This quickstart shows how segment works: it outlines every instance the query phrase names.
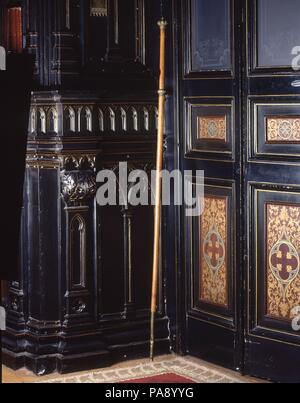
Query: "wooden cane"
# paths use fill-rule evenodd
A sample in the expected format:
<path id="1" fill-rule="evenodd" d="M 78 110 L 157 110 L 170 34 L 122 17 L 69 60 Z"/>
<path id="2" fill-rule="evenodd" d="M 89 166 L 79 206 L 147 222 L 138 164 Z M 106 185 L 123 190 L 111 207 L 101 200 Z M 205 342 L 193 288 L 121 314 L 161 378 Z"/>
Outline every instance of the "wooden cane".
<path id="1" fill-rule="evenodd" d="M 164 139 L 165 117 L 165 103 L 166 99 L 165 82 L 165 46 L 167 22 L 162 18 L 158 23 L 160 30 L 160 70 L 159 89 L 158 93 L 159 97 L 158 124 L 157 152 L 156 163 L 156 182 L 155 193 L 156 197 L 155 202 L 154 238 L 153 266 L 152 289 L 151 312 L 151 328 L 150 351 L 150 359 L 154 360 L 155 331 L 155 317 L 157 309 L 157 300 L 158 286 L 159 268 L 160 246 L 161 222 L 161 210 L 162 204 L 161 200 L 162 194 L 162 184 L 161 173 L 163 166 L 163 147 Z"/>

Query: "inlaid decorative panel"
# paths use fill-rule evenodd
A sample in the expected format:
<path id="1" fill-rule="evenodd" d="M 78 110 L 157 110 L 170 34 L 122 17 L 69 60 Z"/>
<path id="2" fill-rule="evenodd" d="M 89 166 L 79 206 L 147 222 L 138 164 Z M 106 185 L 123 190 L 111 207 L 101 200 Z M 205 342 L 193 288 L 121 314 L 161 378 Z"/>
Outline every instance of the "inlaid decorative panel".
<path id="1" fill-rule="evenodd" d="M 214 140 L 226 142 L 227 133 L 226 120 L 226 115 L 220 116 L 198 117 L 198 124 L 197 128 L 198 138 L 208 140 Z"/>
<path id="2" fill-rule="evenodd" d="M 191 316 L 200 320 L 209 321 L 213 324 L 217 324 L 231 329 L 236 328 L 236 297 L 236 249 L 235 245 L 237 240 L 235 185 L 232 181 L 219 181 L 205 177 L 204 196 L 201 200 L 202 208 L 202 215 L 193 217 L 186 217 L 186 231 L 185 235 L 187 256 L 186 269 L 189 274 L 188 303 L 188 309 Z M 192 178 L 187 180 L 197 186 Z"/>
<path id="3" fill-rule="evenodd" d="M 288 117 L 290 116 L 282 117 L 278 117 L 267 117 L 266 122 L 267 140 L 268 142 L 277 143 L 285 142 L 289 143 L 300 142 L 300 116 L 294 117 Z"/>
<path id="4" fill-rule="evenodd" d="M 300 250 L 300 205 L 290 205 L 286 204 L 266 203 L 267 249 L 267 257 L 266 261 L 268 266 L 267 273 L 267 314 L 272 317 L 287 320 L 293 319 L 292 309 L 300 305 L 300 258 L 299 254 Z"/>
<path id="5" fill-rule="evenodd" d="M 204 211 L 200 219 L 200 301 L 207 303 L 228 308 L 228 287 L 227 246 L 228 221 L 227 202 L 227 197 L 219 197 L 206 195 L 204 203 Z"/>

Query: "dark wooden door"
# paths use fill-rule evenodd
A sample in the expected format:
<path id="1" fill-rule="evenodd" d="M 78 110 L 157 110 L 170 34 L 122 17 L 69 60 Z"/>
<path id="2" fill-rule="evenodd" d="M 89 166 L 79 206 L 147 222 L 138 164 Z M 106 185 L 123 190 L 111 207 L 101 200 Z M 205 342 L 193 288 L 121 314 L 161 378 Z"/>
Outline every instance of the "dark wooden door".
<path id="1" fill-rule="evenodd" d="M 182 320 L 185 325 L 183 342 L 188 353 L 234 369 L 241 369 L 243 359 L 241 311 L 242 307 L 241 250 L 241 140 L 241 96 L 240 30 L 241 14 L 240 1 L 228 0 L 184 0 L 177 3 L 178 39 L 179 54 L 178 59 L 178 115 L 181 119 L 178 128 L 182 170 L 205 170 L 205 190 L 204 211 L 201 217 L 187 217 L 185 208 L 181 210 L 181 244 L 185 246 L 181 261 L 184 268 L 186 308 Z M 195 177 L 185 177 L 185 181 L 191 182 L 196 186 Z"/>
<path id="2" fill-rule="evenodd" d="M 182 170 L 205 170 L 205 201 L 203 214 L 197 218 L 186 217 L 185 208 L 180 211 L 180 241 L 179 296 L 186 305 L 181 317 L 182 351 L 239 371 L 246 374 L 279 381 L 300 381 L 300 144 L 300 26 L 297 19 L 300 14 L 300 0 L 185 0 L 174 2 L 174 12 L 177 23 L 174 32 L 177 39 L 175 50 L 178 72 L 175 111 L 178 117 L 178 164 Z M 194 183 L 195 178 L 189 176 L 186 180 Z"/>
<path id="3" fill-rule="evenodd" d="M 246 254 L 248 258 L 247 273 L 247 312 L 245 358 L 245 369 L 247 373 L 278 381 L 300 382 L 300 307 L 300 179 L 300 104 L 299 71 L 294 71 L 293 66 L 298 69 L 299 61 L 300 29 L 299 21 L 300 4 L 298 0 L 253 0 L 247 2 L 245 30 L 247 37 L 246 73 L 244 79 L 244 106 L 245 170 L 245 238 L 247 234 Z"/>

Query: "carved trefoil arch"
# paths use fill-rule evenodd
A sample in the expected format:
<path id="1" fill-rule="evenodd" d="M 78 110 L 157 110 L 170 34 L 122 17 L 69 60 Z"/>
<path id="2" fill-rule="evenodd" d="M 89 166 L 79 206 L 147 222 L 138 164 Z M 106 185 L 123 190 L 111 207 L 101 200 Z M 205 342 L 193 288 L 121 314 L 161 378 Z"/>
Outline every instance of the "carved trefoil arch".
<path id="1" fill-rule="evenodd" d="M 87 229 L 86 222 L 82 215 L 77 212 L 70 221 L 69 230 L 69 266 L 70 286 L 70 290 L 86 287 L 86 263 L 87 253 L 86 249 L 87 245 Z"/>
<path id="2" fill-rule="evenodd" d="M 127 130 L 128 123 L 127 122 L 127 114 L 126 110 L 122 107 L 121 108 L 121 122 L 122 130 L 126 132 Z"/>
<path id="3" fill-rule="evenodd" d="M 68 106 L 64 108 L 64 132 L 67 133 L 74 133 L 76 130 L 76 116 L 74 108 L 72 106 Z"/>
<path id="4" fill-rule="evenodd" d="M 138 131 L 139 130 L 138 113 L 137 109 L 134 107 L 131 108 L 132 115 L 133 129 L 134 131 Z"/>
<path id="5" fill-rule="evenodd" d="M 47 115 L 47 132 L 52 133 L 58 134 L 59 126 L 58 117 L 58 113 L 55 107 L 53 107 L 49 109 Z"/>
<path id="6" fill-rule="evenodd" d="M 114 110 L 110 107 L 109 108 L 110 127 L 110 130 L 114 132 L 116 131 L 116 115 Z"/>
<path id="7" fill-rule="evenodd" d="M 105 120 L 103 111 L 100 107 L 98 110 L 98 120 L 99 128 L 100 132 L 104 132 L 105 128 Z"/>
<path id="8" fill-rule="evenodd" d="M 93 128 L 92 121 L 92 111 L 90 107 L 86 106 L 81 108 L 80 107 L 79 116 L 79 132 L 92 132 Z"/>
<path id="9" fill-rule="evenodd" d="M 46 114 L 44 109 L 40 107 L 37 111 L 37 133 L 40 134 L 46 134 Z"/>

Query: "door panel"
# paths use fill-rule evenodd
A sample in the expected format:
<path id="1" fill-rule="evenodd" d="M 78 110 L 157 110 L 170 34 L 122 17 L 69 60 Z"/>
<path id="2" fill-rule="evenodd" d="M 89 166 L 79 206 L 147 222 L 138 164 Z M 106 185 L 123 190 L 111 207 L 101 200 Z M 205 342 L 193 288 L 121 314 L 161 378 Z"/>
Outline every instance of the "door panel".
<path id="1" fill-rule="evenodd" d="M 191 298 L 189 306 L 189 315 L 203 318 L 203 320 L 213 320 L 216 324 L 233 328 L 234 326 L 234 309 L 235 305 L 234 284 L 234 278 L 235 274 L 232 269 L 234 266 L 234 239 L 235 233 L 231 224 L 235 222 L 235 217 L 232 216 L 234 210 L 233 205 L 235 198 L 235 193 L 233 185 L 229 187 L 220 185 L 207 184 L 205 190 L 204 211 L 201 217 L 194 217 L 187 220 L 188 233 L 192 234 L 187 245 L 187 249 L 191 251 L 190 270 L 192 276 L 190 285 L 191 291 Z"/>
<path id="2" fill-rule="evenodd" d="M 193 158 L 200 158 L 205 156 L 209 158 L 219 158 L 233 160 L 235 143 L 234 134 L 235 127 L 234 122 L 234 100 L 232 97 L 220 98 L 211 97 L 207 99 L 199 97 L 185 97 L 185 113 L 186 119 L 185 124 L 186 140 L 186 156 Z"/>
<path id="3" fill-rule="evenodd" d="M 277 0 L 247 0 L 247 18 L 246 37 L 248 41 L 247 74 L 244 78 L 244 104 L 249 106 L 245 109 L 244 122 L 247 122 L 247 145 L 245 149 L 245 225 L 248 229 L 248 240 L 246 254 L 248 258 L 248 283 L 246 291 L 248 298 L 248 326 L 246 332 L 245 359 L 245 370 L 248 374 L 278 381 L 300 381 L 300 334 L 298 330 L 297 308 L 300 304 L 300 243 L 300 169 L 299 165 L 300 125 L 300 103 L 299 90 L 293 85 L 300 75 L 292 69 L 292 49 L 299 44 L 300 33 L 297 15 L 300 11 L 300 3 L 296 0 L 281 1 Z"/>
<path id="4" fill-rule="evenodd" d="M 186 217 L 185 211 L 182 211 L 182 221 L 184 226 L 183 243 L 185 247 L 183 262 L 186 284 L 186 308 L 185 317 L 186 329 L 184 341 L 186 350 L 193 355 L 234 369 L 241 368 L 242 360 L 242 349 L 241 314 L 237 314 L 242 309 L 241 298 L 236 297 L 241 291 L 241 273 L 236 272 L 241 260 L 239 239 L 240 223 L 241 147 L 240 129 L 241 105 L 240 99 L 239 26 L 241 19 L 241 9 L 238 1 L 230 0 L 185 0 L 175 3 L 179 4 L 177 11 L 181 29 L 178 42 L 180 51 L 179 60 L 180 79 L 178 95 L 181 113 L 180 131 L 180 142 L 184 147 L 184 151 L 181 155 L 181 166 L 183 170 L 205 170 L 205 190 L 204 211 L 201 217 Z M 186 178 L 191 182 L 195 184 L 195 178 Z"/>
<path id="5" fill-rule="evenodd" d="M 253 49 L 256 54 L 254 60 L 255 64 L 254 67 L 265 69 L 284 68 L 289 69 L 291 64 L 291 52 L 292 48 L 298 45 L 300 30 L 299 22 L 300 4 L 297 0 L 289 0 L 282 2 L 282 0 L 253 0 L 253 15 L 252 22 L 257 23 L 253 30 L 256 34 L 254 38 Z"/>
<path id="6" fill-rule="evenodd" d="M 212 0 L 209 2 L 205 0 L 191 0 L 188 5 L 188 15 L 190 21 L 191 33 L 187 39 L 191 53 L 188 62 L 188 73 L 212 72 L 213 77 L 216 71 L 232 71 L 232 13 L 230 0 L 225 0 L 221 2 L 218 0 Z M 218 13 L 214 12 L 218 8 Z"/>
<path id="7" fill-rule="evenodd" d="M 289 100 L 283 100 L 282 97 L 251 97 L 249 99 L 251 134 L 249 138 L 250 152 L 250 159 L 253 161 L 257 160 L 266 161 L 274 161 L 283 163 L 297 161 L 300 155 L 300 105 L 299 98 L 292 98 Z"/>

